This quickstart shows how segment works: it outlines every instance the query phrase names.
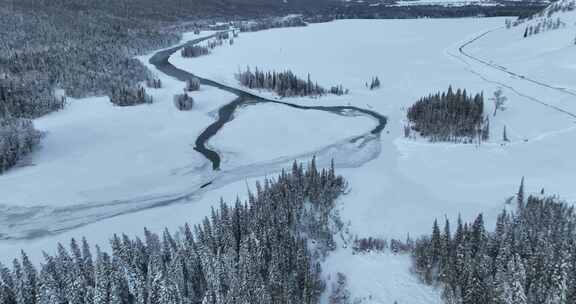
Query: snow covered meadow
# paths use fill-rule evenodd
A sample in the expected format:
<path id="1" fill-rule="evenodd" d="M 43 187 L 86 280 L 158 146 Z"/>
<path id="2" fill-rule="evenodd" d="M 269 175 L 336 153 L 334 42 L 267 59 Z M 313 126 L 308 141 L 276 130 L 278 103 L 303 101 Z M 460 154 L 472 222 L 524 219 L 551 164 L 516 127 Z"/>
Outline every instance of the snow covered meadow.
<path id="1" fill-rule="evenodd" d="M 234 95 L 206 86 L 192 95 L 197 104 L 191 112 L 179 112 L 172 104 L 172 95 L 181 92 L 185 84 L 155 71 L 165 87 L 147 90 L 154 98 L 154 104 L 123 108 L 115 107 L 105 98 L 74 99 L 65 110 L 34 121 L 38 129 L 47 132 L 40 148 L 23 165 L 0 176 L 0 211 L 31 217 L 14 225 L 0 215 L 2 230 L 26 239 L 0 240 L 0 261 L 7 263 L 24 249 L 37 261 L 42 250 L 53 251 L 55 243 L 85 236 L 93 243 L 104 245 L 114 232 L 141 235 L 144 225 L 155 232 L 167 227 L 174 230 L 186 222 L 198 223 L 221 198 L 231 202 L 238 196 L 243 199 L 255 180 L 274 175 L 295 159 L 305 161 L 315 154 L 325 166 L 332 157 L 349 184 L 350 190 L 340 201 L 338 209 L 349 230 L 348 236 L 394 238 L 417 237 L 429 231 L 434 218 L 455 220 L 459 213 L 466 221 L 483 212 L 491 229 L 507 198 L 513 196 L 523 175 L 529 192 L 543 191 L 576 201 L 576 190 L 571 183 L 576 167 L 572 151 L 576 135 L 576 105 L 573 101 L 576 82 L 572 76 L 576 64 L 573 55 L 574 19 L 563 29 L 522 39 L 523 27 L 504 29 L 505 18 L 470 18 L 462 19 L 349 20 L 241 34 L 234 44 L 214 49 L 211 55 L 192 59 L 173 54 L 170 62 L 179 68 L 233 87 L 240 87 L 233 75 L 246 67 L 280 71 L 289 69 L 324 86 L 341 85 L 351 91 L 348 95 L 313 98 L 289 98 L 290 102 L 306 105 L 351 105 L 377 111 L 389 118 L 382 136 L 362 145 L 349 139 L 369 132 L 376 123 L 362 116 L 352 117 L 314 111 L 305 111 L 274 104 L 250 105 L 239 110 L 232 121 L 208 143 L 223 156 L 222 171 L 212 172 L 209 162 L 193 149 L 195 137 L 214 120 L 218 108 L 234 99 Z M 508 98 L 507 109 L 491 119 L 491 140 L 482 144 L 433 143 L 403 138 L 406 109 L 420 97 L 446 89 L 450 86 L 489 96 L 500 87 Z M 351 249 L 339 248 L 323 263 L 329 276 L 341 271 L 349 276 L 352 295 L 369 303 L 440 303 L 439 292 L 421 284 L 409 273 L 410 261 L 406 256 L 384 255 L 353 255 Z M 382 81 L 381 89 L 369 90 L 365 85 L 375 75 Z M 509 142 L 502 142 L 503 126 L 507 127 Z M 276 99 L 270 92 L 252 92 Z M 529 81 L 528 76 L 550 85 Z M 146 64 L 150 56 L 140 58 Z"/>
<path id="2" fill-rule="evenodd" d="M 432 218 L 455 217 L 460 213 L 466 218 L 481 212 L 495 214 L 503 208 L 504 200 L 515 193 L 521 177 L 526 176 L 531 191 L 545 190 L 569 199 L 574 198 L 575 194 L 566 176 L 570 176 L 574 167 L 568 162 L 570 150 L 554 148 L 572 136 L 573 117 L 529 99 L 533 96 L 570 111 L 569 96 L 558 92 L 552 94 L 530 83 L 477 63 L 459 53 L 460 46 L 489 30 L 503 37 L 491 43 L 497 49 L 515 31 L 503 29 L 505 18 L 467 19 L 397 20 L 345 20 L 299 28 L 280 29 L 242 34 L 233 47 L 216 49 L 213 55 L 188 61 L 175 54 L 171 61 L 202 76 L 238 87 L 234 74 L 247 66 L 268 70 L 290 69 L 305 78 L 308 74 L 321 85 L 341 84 L 351 90 L 350 95 L 289 99 L 304 104 L 347 104 L 374 109 L 389 117 L 387 128 L 381 139 L 382 153 L 377 159 L 362 167 L 343 171 L 353 189 L 342 206 L 359 234 L 403 237 L 407 233 L 418 235 L 429 228 Z M 473 92 L 483 92 L 487 98 L 499 87 L 503 87 L 505 94 L 509 99 L 506 111 L 499 113 L 491 122 L 491 140 L 483 145 L 439 144 L 404 139 L 401 131 L 405 117 L 405 109 L 420 97 L 445 89 L 450 85 Z M 378 76 L 382 83 L 382 89 L 370 91 L 364 85 L 373 76 Z M 484 46 L 472 44 L 467 47 L 472 53 L 491 50 Z M 501 139 L 506 124 L 511 142 L 504 145 Z M 225 130 L 217 140 L 226 142 Z M 512 91 L 501 85 L 510 85 Z M 341 125 L 343 131 L 350 125 Z M 272 94 L 255 91 L 268 96 Z M 492 106 L 488 101 L 489 112 Z"/>

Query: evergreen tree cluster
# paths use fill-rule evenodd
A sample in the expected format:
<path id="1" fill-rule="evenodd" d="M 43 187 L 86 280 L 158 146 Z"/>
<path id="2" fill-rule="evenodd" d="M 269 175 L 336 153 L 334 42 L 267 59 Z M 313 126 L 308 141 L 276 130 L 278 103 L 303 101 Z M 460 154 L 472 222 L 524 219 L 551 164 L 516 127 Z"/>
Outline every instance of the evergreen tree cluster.
<path id="1" fill-rule="evenodd" d="M 41 133 L 35 129 L 31 120 L 23 118 L 16 118 L 8 116 L 0 116 L 0 174 L 12 167 L 23 157 L 30 153 L 40 143 Z"/>
<path id="2" fill-rule="evenodd" d="M 377 252 L 383 252 L 387 250 L 395 254 L 402 253 L 411 253 L 414 247 L 414 241 L 408 236 L 406 240 L 404 241 L 396 239 L 390 239 L 389 241 L 385 239 L 372 237 L 362 238 L 356 237 L 353 242 L 352 246 L 352 250 L 356 253 Z"/>
<path id="3" fill-rule="evenodd" d="M 274 28 L 291 27 L 296 27 L 307 26 L 307 24 L 304 20 L 302 16 L 298 15 L 289 15 L 291 16 L 279 17 L 270 17 L 251 20 L 244 21 L 234 22 L 234 27 L 238 28 L 242 32 L 252 32 Z"/>
<path id="4" fill-rule="evenodd" d="M 224 40 L 223 39 L 222 40 L 220 35 L 219 35 L 214 39 L 213 39 L 206 41 L 206 47 L 210 50 L 216 49 L 215 48 L 223 45 L 224 44 Z"/>
<path id="5" fill-rule="evenodd" d="M 228 41 L 228 40 L 232 41 L 232 38 L 229 38 L 229 31 L 224 31 L 219 33 L 212 39 L 207 40 L 203 45 L 186 45 L 181 49 L 181 53 L 182 57 L 189 58 L 198 57 L 210 54 L 212 50 L 224 44 L 224 41 Z M 234 42 L 229 42 L 230 46 Z"/>
<path id="6" fill-rule="evenodd" d="M 131 106 L 148 103 L 149 104 L 153 102 L 152 97 L 146 93 L 144 87 L 139 86 L 134 88 L 132 87 L 118 87 L 112 88 L 110 95 L 110 100 L 114 105 L 121 106 Z"/>
<path id="7" fill-rule="evenodd" d="M 566 26 L 567 25 L 563 22 L 562 22 L 560 18 L 556 18 L 555 20 L 548 18 L 541 21 L 534 25 L 531 25 L 527 26 L 524 32 L 523 37 L 526 38 L 540 33 L 559 29 Z"/>
<path id="8" fill-rule="evenodd" d="M 210 49 L 206 46 L 196 45 L 187 45 L 181 49 L 181 56 L 186 58 L 190 58 L 202 56 L 207 55 L 210 53 Z"/>
<path id="9" fill-rule="evenodd" d="M 178 94 L 174 96 L 174 104 L 178 110 L 183 111 L 188 111 L 192 109 L 194 104 L 194 99 L 186 93 L 182 93 L 184 94 Z"/>
<path id="10" fill-rule="evenodd" d="M 30 79 L 37 85 L 26 86 L 32 95 L 40 95 L 47 99 L 51 97 L 48 93 L 55 88 L 64 89 L 69 96 L 76 97 L 106 94 L 111 84 L 126 85 L 134 85 L 147 79 L 149 73 L 141 62 L 133 57 L 158 48 L 165 47 L 178 42 L 180 36 L 175 33 L 161 30 L 161 24 L 153 19 L 130 18 L 128 13 L 121 9 L 114 10 L 109 8 L 120 4 L 113 1 L 66 1 L 26 0 L 14 1 L 0 0 L 0 41 L 0 74 L 5 73 L 11 80 Z M 93 6 L 101 6 L 90 10 L 83 10 Z"/>
<path id="11" fill-rule="evenodd" d="M 196 303 L 208 304 L 235 303 L 319 303 L 320 294 L 325 287 L 321 279 L 318 257 L 325 245 L 333 243 L 328 223 L 335 199 L 345 190 L 345 180 L 331 169 L 318 170 L 314 160 L 306 167 L 294 163 L 291 173 L 284 172 L 275 180 L 265 180 L 263 184 L 257 184 L 255 194 L 250 193 L 247 201 L 243 203 L 238 200 L 232 206 L 224 203 L 200 224 L 192 228 L 186 224 L 177 235 L 165 230 L 160 236 L 145 229 L 143 237 L 114 236 L 111 241 L 112 253 L 107 253 L 97 248 L 94 256 L 85 238 L 79 243 L 72 239 L 69 250 L 60 244 L 55 255 L 46 255 L 40 269 L 36 269 L 25 254 L 13 262 L 11 269 L 0 264 L 0 303 L 11 304 L 85 303 L 106 304 L 173 304 Z"/>
<path id="12" fill-rule="evenodd" d="M 381 84 L 379 78 L 376 76 L 371 79 L 370 84 L 366 83 L 366 87 L 367 87 L 371 90 L 372 90 L 380 88 Z"/>
<path id="13" fill-rule="evenodd" d="M 186 91 L 190 92 L 194 91 L 198 91 L 200 88 L 200 81 L 199 79 L 194 77 L 194 78 L 189 79 L 186 81 L 185 90 Z"/>
<path id="14" fill-rule="evenodd" d="M 8 78 L 0 79 L 0 117 L 11 116 L 21 118 L 36 118 L 48 113 L 62 109 L 66 102 L 64 97 L 59 98 L 55 96 L 53 89 L 44 82 L 38 82 L 34 79 L 26 78 L 9 78 L 5 75 Z"/>
<path id="15" fill-rule="evenodd" d="M 326 89 L 311 81 L 310 75 L 309 74 L 307 80 L 304 80 L 295 75 L 292 71 L 288 70 L 281 72 L 271 71 L 273 72 L 265 72 L 257 68 L 253 71 L 248 67 L 245 71 L 239 72 L 236 76 L 241 85 L 245 86 L 251 89 L 263 89 L 273 91 L 282 97 L 305 96 L 320 96 L 327 93 Z M 344 90 L 342 86 L 336 86 L 331 88 L 330 93 L 340 95 L 347 93 L 347 90 Z"/>
<path id="16" fill-rule="evenodd" d="M 160 79 L 154 78 L 148 78 L 146 81 L 146 86 L 150 88 L 154 88 L 157 89 L 162 88 L 162 83 Z"/>
<path id="17" fill-rule="evenodd" d="M 424 282 L 442 287 L 444 300 L 448 303 L 478 304 L 555 304 L 576 303 L 576 217 L 573 207 L 552 198 L 530 196 L 524 201 L 522 186 L 518 196 L 518 207 L 516 212 L 503 211 L 498 217 L 495 231 L 491 232 L 486 231 L 482 215 L 478 216 L 474 222 L 465 224 L 459 219 L 456 228 L 456 232 L 452 235 L 450 223 L 446 221 L 442 232 L 437 222 L 434 222 L 432 234 L 417 241 L 413 253 L 414 269 Z"/>
<path id="18" fill-rule="evenodd" d="M 422 98 L 408 109 L 407 117 L 410 125 L 405 127 L 405 135 L 408 137 L 412 131 L 417 131 L 422 137 L 427 137 L 434 142 L 438 141 L 471 142 L 475 139 L 482 140 L 487 140 L 489 135 L 489 121 L 484 114 L 484 99 L 482 94 L 470 95 L 464 90 L 458 89 L 455 93 L 450 86 L 447 92 L 439 93 Z"/>
<path id="19" fill-rule="evenodd" d="M 329 93 L 335 95 L 339 96 L 344 95 L 349 93 L 349 91 L 348 89 L 344 89 L 342 85 L 338 85 L 336 86 L 332 86 L 329 91 Z"/>

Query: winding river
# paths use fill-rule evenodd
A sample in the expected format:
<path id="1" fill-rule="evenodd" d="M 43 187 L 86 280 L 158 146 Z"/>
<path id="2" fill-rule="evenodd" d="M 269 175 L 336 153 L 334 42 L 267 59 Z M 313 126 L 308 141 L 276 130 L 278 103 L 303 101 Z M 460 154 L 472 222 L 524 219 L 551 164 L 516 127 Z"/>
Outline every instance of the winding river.
<path id="1" fill-rule="evenodd" d="M 358 167 L 375 158 L 381 153 L 379 139 L 387 121 L 386 117 L 374 111 L 350 106 L 307 106 L 294 104 L 289 102 L 267 99 L 237 88 L 227 86 L 211 80 L 198 77 L 203 85 L 211 86 L 234 94 L 237 98 L 218 109 L 218 119 L 206 127 L 196 139 L 194 148 L 211 162 L 213 168 L 202 168 L 186 174 L 198 175 L 199 179 L 191 184 L 189 188 L 174 192 L 143 195 L 107 201 L 78 202 L 62 206 L 36 205 L 26 206 L 0 205 L 0 240 L 26 240 L 40 238 L 65 232 L 107 219 L 154 208 L 165 207 L 170 205 L 195 201 L 199 199 L 207 192 L 250 177 L 259 177 L 271 172 L 277 172 L 288 166 L 296 159 L 309 159 L 313 156 L 318 156 L 320 162 L 334 159 L 339 167 Z M 246 165 L 221 169 L 221 155 L 207 146 L 208 141 L 220 131 L 234 116 L 235 111 L 241 106 L 256 106 L 261 103 L 271 103 L 307 111 L 323 111 L 342 116 L 368 116 L 377 122 L 374 128 L 356 136 L 350 137 L 313 151 L 305 151 L 298 155 L 293 155 Z M 167 75 L 183 81 L 197 76 L 169 64 L 169 57 L 184 46 L 198 43 L 215 36 L 214 35 L 190 41 L 181 46 L 159 51 L 152 56 L 149 62 L 159 70 Z"/>
<path id="2" fill-rule="evenodd" d="M 221 158 L 217 152 L 207 147 L 206 144 L 225 124 L 233 119 L 233 114 L 239 107 L 247 105 L 252 105 L 260 103 L 273 103 L 303 110 L 313 110 L 324 111 L 339 115 L 346 116 L 362 115 L 371 117 L 378 122 L 375 128 L 370 133 L 378 136 L 386 126 L 387 118 L 377 112 L 352 106 L 305 106 L 282 101 L 273 100 L 262 97 L 243 90 L 225 85 L 206 78 L 199 77 L 191 73 L 176 67 L 169 62 L 170 56 L 181 49 L 186 46 L 197 44 L 208 39 L 214 38 L 217 34 L 209 36 L 192 40 L 185 43 L 179 46 L 159 51 L 150 58 L 149 62 L 162 72 L 181 81 L 185 81 L 194 77 L 198 78 L 201 84 L 214 87 L 236 95 L 236 99 L 220 108 L 218 112 L 218 119 L 210 125 L 200 134 L 196 140 L 194 149 L 206 157 L 212 164 L 213 170 L 220 170 Z M 355 138 L 351 140 L 356 140 L 359 138 Z"/>

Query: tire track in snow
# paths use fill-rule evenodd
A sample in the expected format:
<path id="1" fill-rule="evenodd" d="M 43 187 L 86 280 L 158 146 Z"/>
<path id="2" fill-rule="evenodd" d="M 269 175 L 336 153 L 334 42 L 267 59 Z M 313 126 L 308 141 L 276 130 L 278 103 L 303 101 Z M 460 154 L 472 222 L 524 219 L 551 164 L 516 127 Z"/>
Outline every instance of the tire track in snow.
<path id="1" fill-rule="evenodd" d="M 480 34 L 458 46 L 458 53 L 463 56 L 480 64 L 501 72 L 508 74 L 508 75 L 520 80 L 531 83 L 544 88 L 554 90 L 558 92 L 576 97 L 576 93 L 574 93 L 565 88 L 554 86 L 538 80 L 533 79 L 524 75 L 519 74 L 509 70 L 504 67 L 474 56 L 466 52 L 465 48 L 492 33 L 503 28 L 502 26 L 498 28 L 486 31 Z M 523 93 L 512 86 L 499 81 L 489 79 L 481 73 L 473 69 L 472 65 L 463 58 L 457 54 L 454 54 L 449 51 L 445 52 L 452 57 L 457 59 L 465 64 L 470 72 L 478 76 L 486 82 L 492 83 L 507 89 L 524 98 L 533 101 L 567 115 L 572 118 L 576 118 L 576 114 L 532 96 Z"/>

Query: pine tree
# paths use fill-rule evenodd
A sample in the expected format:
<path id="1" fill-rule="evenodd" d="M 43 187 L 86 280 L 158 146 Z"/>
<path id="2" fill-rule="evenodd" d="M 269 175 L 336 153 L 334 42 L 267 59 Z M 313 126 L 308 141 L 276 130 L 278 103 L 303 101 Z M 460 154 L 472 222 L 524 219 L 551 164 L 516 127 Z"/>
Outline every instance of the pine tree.
<path id="1" fill-rule="evenodd" d="M 522 177 L 521 181 L 517 194 L 517 201 L 518 209 L 522 209 L 524 205 L 524 177 Z"/>

